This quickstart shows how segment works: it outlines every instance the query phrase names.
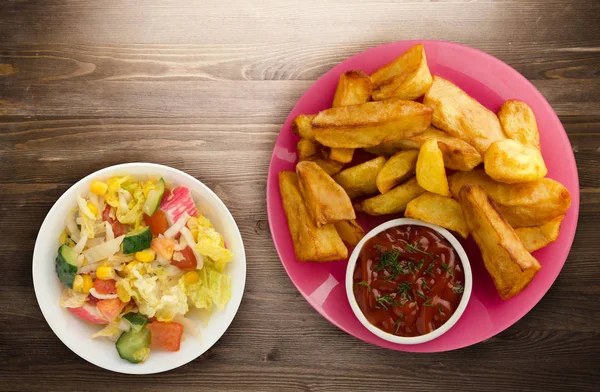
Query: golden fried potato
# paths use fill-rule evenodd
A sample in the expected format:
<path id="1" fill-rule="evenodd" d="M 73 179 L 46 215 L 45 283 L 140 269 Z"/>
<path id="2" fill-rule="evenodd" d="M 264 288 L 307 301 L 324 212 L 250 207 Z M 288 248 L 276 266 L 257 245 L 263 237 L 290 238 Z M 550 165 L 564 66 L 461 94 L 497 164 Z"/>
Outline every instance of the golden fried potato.
<path id="1" fill-rule="evenodd" d="M 416 179 L 421 187 L 430 192 L 438 194 L 442 196 L 451 196 L 446 175 L 442 153 L 438 146 L 437 139 L 432 139 L 424 142 L 419 151 L 416 166 Z"/>
<path id="2" fill-rule="evenodd" d="M 515 183 L 532 181 L 540 179 L 546 176 L 547 172 L 546 166 L 540 151 L 533 147 L 526 146 L 512 139 L 505 139 L 491 144 L 484 156 L 484 165 L 486 173 L 492 178 L 497 181 L 507 183 Z"/>
<path id="3" fill-rule="evenodd" d="M 517 100 L 509 100 L 503 104 L 498 113 L 498 117 L 506 136 L 524 145 L 532 147 L 540 150 L 540 145 L 539 134 L 536 119 L 532 109 L 524 102 Z"/>
<path id="4" fill-rule="evenodd" d="M 429 223 L 434 224 L 459 233 L 463 238 L 467 238 L 469 234 L 468 226 L 465 220 L 459 203 L 454 199 L 442 196 L 429 192 L 425 192 L 407 204 L 405 212 L 406 217 L 420 220 Z"/>
<path id="5" fill-rule="evenodd" d="M 362 104 L 369 101 L 372 89 L 369 76 L 361 71 L 347 71 L 341 75 L 338 83 L 333 102 L 332 107 L 337 107 Z M 348 163 L 352 161 L 354 149 L 346 148 L 331 148 L 329 156 L 330 159 L 344 163 Z"/>
<path id="6" fill-rule="evenodd" d="M 368 102 L 364 104 L 333 108 L 322 111 L 312 120 L 311 124 L 313 133 L 316 140 L 325 146 L 336 148 L 361 148 L 374 146 L 386 142 L 405 139 L 423 132 L 431 122 L 432 109 L 420 103 L 393 98 L 384 101 Z"/>
<path id="7" fill-rule="evenodd" d="M 313 141 L 315 140 L 312 129 L 311 122 L 314 119 L 315 115 L 305 115 L 303 114 L 298 116 L 293 120 L 292 125 L 292 130 L 294 134 L 306 139 Z"/>
<path id="8" fill-rule="evenodd" d="M 327 174 L 331 176 L 336 174 L 340 172 L 345 164 L 325 158 L 318 155 L 312 155 L 302 160 L 305 161 L 310 161 L 315 163 L 321 167 Z"/>
<path id="9" fill-rule="evenodd" d="M 332 107 L 338 107 L 361 104 L 369 101 L 372 89 L 370 77 L 361 71 L 356 71 L 352 70 L 341 74 L 334 97 Z"/>
<path id="10" fill-rule="evenodd" d="M 510 298 L 519 293 L 528 285 L 541 267 L 537 260 L 529 253 L 511 226 L 500 214 L 496 207 L 494 202 L 486 193 L 482 187 L 477 185 L 467 184 L 460 189 L 459 196 L 459 202 L 470 230 L 471 234 L 480 248 L 485 267 L 493 280 L 500 297 L 505 300 Z"/>
<path id="11" fill-rule="evenodd" d="M 506 184 L 497 182 L 487 176 L 483 170 L 474 170 L 470 172 L 456 172 L 449 177 L 449 181 L 451 192 L 456 199 L 458 197 L 461 187 L 466 184 L 473 184 L 482 186 L 485 190 L 496 203 L 502 215 L 514 228 L 536 226 L 564 214 L 571 204 L 571 196 L 566 187 L 556 181 L 546 178 L 531 182 L 515 184 Z"/>
<path id="12" fill-rule="evenodd" d="M 350 246 L 356 246 L 360 240 L 364 237 L 365 233 L 363 228 L 354 220 L 345 220 L 334 223 L 334 225 L 339 235 L 346 244 Z"/>
<path id="13" fill-rule="evenodd" d="M 433 109 L 432 125 L 471 144 L 482 156 L 492 142 L 506 138 L 496 114 L 486 108 L 454 84 L 435 75 L 431 87 L 425 95 L 423 103 Z"/>
<path id="14" fill-rule="evenodd" d="M 417 197 L 425 191 L 417 182 L 416 178 L 413 178 L 387 192 L 362 201 L 354 206 L 357 212 L 358 211 L 364 212 L 370 215 L 383 215 L 403 212 L 409 202 Z"/>
<path id="15" fill-rule="evenodd" d="M 339 162 L 344 163 L 348 163 L 352 161 L 353 155 L 354 153 L 354 149 L 346 148 L 331 148 L 329 154 L 329 159 Z"/>
<path id="16" fill-rule="evenodd" d="M 344 170 L 333 176 L 333 179 L 344 188 L 350 198 L 369 195 L 377 193 L 378 188 L 376 182 L 377 176 L 379 172 L 384 166 L 386 162 L 386 157 L 378 157 L 371 160 Z"/>
<path id="17" fill-rule="evenodd" d="M 414 46 L 391 63 L 386 65 L 374 72 L 371 76 L 371 82 L 373 83 L 374 89 L 372 96 L 374 100 L 381 100 L 393 97 L 410 100 L 413 100 L 424 95 L 430 87 L 432 83 L 432 76 L 428 68 L 425 51 L 423 45 L 419 44 Z"/>
<path id="18" fill-rule="evenodd" d="M 384 193 L 400 184 L 413 175 L 416 167 L 416 163 L 419 152 L 418 150 L 407 150 L 398 152 L 387 161 L 381 170 L 377 175 L 376 182 L 379 192 Z"/>
<path id="19" fill-rule="evenodd" d="M 452 136 L 431 126 L 422 133 L 401 141 L 383 144 L 373 147 L 364 149 L 372 154 L 390 156 L 400 150 L 419 149 L 426 140 L 437 139 L 438 145 L 443 155 L 445 168 L 462 171 L 470 171 L 482 162 L 482 158 L 478 151 L 472 146 L 463 140 Z"/>
<path id="20" fill-rule="evenodd" d="M 539 226 L 518 228 L 514 230 L 523 243 L 525 247 L 529 252 L 533 252 L 546 246 L 553 242 L 557 239 L 560 232 L 560 227 L 565 215 L 561 215 Z"/>
<path id="21" fill-rule="evenodd" d="M 283 171 L 279 173 L 279 181 L 282 198 L 283 207 L 287 218 L 296 256 L 299 261 L 308 261 L 323 262 L 344 259 L 348 257 L 348 251 L 337 232 L 333 224 L 317 227 L 309 215 L 301 195 L 298 180 L 296 173 L 287 171 Z"/>
<path id="22" fill-rule="evenodd" d="M 305 138 L 301 138 L 297 144 L 297 149 L 298 157 L 300 161 L 305 160 L 305 159 L 318 153 L 319 151 L 315 142 Z"/>
<path id="23" fill-rule="evenodd" d="M 342 187 L 337 183 L 319 166 L 315 162 L 303 161 L 296 164 L 296 172 L 298 177 L 301 193 L 309 213 L 318 227 L 342 220 L 355 219 L 356 217 L 350 199 Z"/>

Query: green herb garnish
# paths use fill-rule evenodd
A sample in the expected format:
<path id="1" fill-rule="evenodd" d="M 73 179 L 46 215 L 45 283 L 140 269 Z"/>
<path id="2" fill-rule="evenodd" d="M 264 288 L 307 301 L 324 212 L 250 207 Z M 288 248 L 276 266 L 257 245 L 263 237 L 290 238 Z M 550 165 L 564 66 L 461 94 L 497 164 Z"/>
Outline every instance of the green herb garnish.
<path id="1" fill-rule="evenodd" d="M 424 274 L 432 274 L 434 266 L 434 262 L 430 263 L 428 267 L 425 271 Z"/>
<path id="2" fill-rule="evenodd" d="M 390 305 L 394 298 L 391 294 L 386 294 L 388 295 L 382 296 L 380 297 L 375 299 L 378 305 L 382 307 L 386 310 L 388 309 L 387 305 Z"/>
<path id="3" fill-rule="evenodd" d="M 401 324 L 404 318 L 404 315 L 402 314 L 400 314 L 399 318 L 395 321 L 393 325 L 396 327 L 395 332 L 397 334 Z"/>
<path id="4" fill-rule="evenodd" d="M 443 307 L 440 305 L 438 305 L 438 314 L 442 314 L 443 310 Z"/>
<path id="5" fill-rule="evenodd" d="M 405 244 L 405 248 L 407 252 L 413 254 L 418 252 L 426 255 L 432 259 L 433 261 L 434 256 L 433 254 L 426 252 L 422 249 L 420 248 L 418 244 L 412 245 L 414 244 L 411 244 L 406 241 L 402 240 Z"/>
<path id="6" fill-rule="evenodd" d="M 451 268 L 446 264 L 442 264 L 441 266 L 442 270 L 446 271 L 451 277 L 454 277 L 454 272 L 452 268 Z"/>
<path id="7" fill-rule="evenodd" d="M 405 281 L 398 285 L 397 292 L 405 298 L 409 299 L 407 300 L 411 300 L 413 299 L 412 292 L 412 283 L 408 282 Z"/>
<path id="8" fill-rule="evenodd" d="M 457 284 L 453 289 L 454 292 L 459 295 L 463 293 L 464 291 L 464 286 L 459 284 Z"/>
<path id="9" fill-rule="evenodd" d="M 417 290 L 417 294 L 420 298 L 424 299 L 428 299 L 429 297 L 425 295 L 425 294 L 418 291 Z"/>
<path id="10" fill-rule="evenodd" d="M 435 306 L 432 302 L 432 298 L 430 298 L 422 304 L 424 305 L 422 306 L 431 307 Z"/>
<path id="11" fill-rule="evenodd" d="M 421 285 L 423 289 L 431 290 L 431 288 L 423 278 L 421 281 L 422 284 Z"/>
<path id="12" fill-rule="evenodd" d="M 358 282 L 354 285 L 356 286 L 360 286 L 364 287 L 368 289 L 368 291 L 370 291 L 372 290 L 370 286 L 367 282 L 363 280 L 363 281 Z"/>

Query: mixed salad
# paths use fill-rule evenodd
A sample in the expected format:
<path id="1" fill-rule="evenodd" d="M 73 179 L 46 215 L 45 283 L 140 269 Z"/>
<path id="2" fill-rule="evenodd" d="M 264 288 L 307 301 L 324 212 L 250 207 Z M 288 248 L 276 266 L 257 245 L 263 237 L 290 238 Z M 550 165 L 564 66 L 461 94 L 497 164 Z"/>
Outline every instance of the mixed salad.
<path id="1" fill-rule="evenodd" d="M 188 188 L 181 186 L 169 189 L 162 178 L 143 180 L 128 175 L 113 177 L 106 182 L 92 181 L 88 196 L 77 194 L 77 205 L 66 218 L 66 229 L 61 233 L 55 271 L 65 287 L 59 304 L 74 315 L 90 323 L 106 325 L 91 338 L 105 337 L 116 342 L 116 348 L 120 357 L 133 363 L 140 363 L 147 359 L 152 349 L 179 350 L 184 331 L 197 336 L 197 322 L 187 317 L 195 308 L 209 314 L 214 308 L 222 309 L 231 297 L 230 282 L 224 268 L 232 259 L 232 253 L 226 247 L 222 236 L 214 228 L 210 221 L 199 213 Z"/>

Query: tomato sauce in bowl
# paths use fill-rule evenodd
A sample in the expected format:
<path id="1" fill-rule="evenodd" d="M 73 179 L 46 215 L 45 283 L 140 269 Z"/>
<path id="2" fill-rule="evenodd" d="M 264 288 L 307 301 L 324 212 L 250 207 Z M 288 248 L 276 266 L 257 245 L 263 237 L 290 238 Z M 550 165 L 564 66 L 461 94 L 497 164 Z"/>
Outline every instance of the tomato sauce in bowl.
<path id="1" fill-rule="evenodd" d="M 360 249 L 353 275 L 353 290 L 356 301 L 363 314 L 370 324 L 387 333 L 402 337 L 415 337 L 428 334 L 436 330 L 446 323 L 457 310 L 463 296 L 465 281 L 465 275 L 459 254 L 446 238 L 436 230 L 425 226 L 409 224 L 389 228 L 369 238 Z"/>

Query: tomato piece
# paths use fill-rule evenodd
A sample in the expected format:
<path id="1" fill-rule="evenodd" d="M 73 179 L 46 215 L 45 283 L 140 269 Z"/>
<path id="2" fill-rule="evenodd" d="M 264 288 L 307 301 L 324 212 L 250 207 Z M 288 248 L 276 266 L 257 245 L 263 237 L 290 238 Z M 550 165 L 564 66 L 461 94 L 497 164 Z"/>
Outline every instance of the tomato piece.
<path id="1" fill-rule="evenodd" d="M 112 280 L 108 280 L 96 279 L 93 284 L 93 289 L 100 294 L 115 294 L 117 293 L 116 286 L 116 281 L 111 279 Z"/>
<path id="2" fill-rule="evenodd" d="M 151 333 L 151 347 L 156 348 L 165 349 L 169 351 L 179 351 L 180 348 L 181 338 L 183 334 L 184 328 L 182 324 L 174 322 L 164 322 L 154 321 L 147 325 L 147 327 Z"/>
<path id="3" fill-rule="evenodd" d="M 180 251 L 180 252 L 184 258 L 184 260 L 177 261 L 173 259 L 171 260 L 171 264 L 182 270 L 195 270 L 197 267 L 197 261 L 193 252 L 190 246 L 185 246 L 187 247 Z"/>
<path id="4" fill-rule="evenodd" d="M 150 227 L 153 236 L 157 236 L 164 233 L 168 228 L 168 223 L 167 218 L 163 210 L 158 209 L 151 217 L 145 214 L 144 215 L 144 220 L 146 224 Z"/>
<path id="5" fill-rule="evenodd" d="M 110 217 L 110 213 L 112 208 L 110 205 L 107 205 L 102 214 L 102 221 L 106 221 L 110 223 L 115 237 L 118 237 L 127 233 L 127 227 L 117 220 Z"/>
<path id="6" fill-rule="evenodd" d="M 113 321 L 120 313 L 127 304 L 122 302 L 117 298 L 115 299 L 106 299 L 98 301 L 96 305 L 97 308 L 104 317 L 109 321 Z"/>

